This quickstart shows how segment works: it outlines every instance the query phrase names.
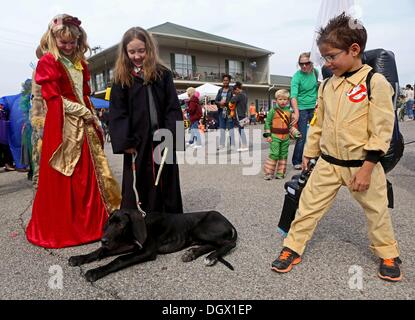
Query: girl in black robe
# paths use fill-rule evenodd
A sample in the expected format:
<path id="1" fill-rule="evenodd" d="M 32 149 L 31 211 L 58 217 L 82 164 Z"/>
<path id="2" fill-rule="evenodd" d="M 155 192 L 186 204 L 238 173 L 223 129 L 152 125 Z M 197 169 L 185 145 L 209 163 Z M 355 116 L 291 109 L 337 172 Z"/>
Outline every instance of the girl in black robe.
<path id="1" fill-rule="evenodd" d="M 128 30 L 124 35 L 119 49 L 119 53 L 115 68 L 115 75 L 110 97 L 109 130 L 114 154 L 124 154 L 121 208 L 133 209 L 137 208 L 136 199 L 133 189 L 132 155 L 136 153 L 137 157 L 135 162 L 136 174 L 136 184 L 141 208 L 148 213 L 159 212 L 182 213 L 183 209 L 179 177 L 179 170 L 176 158 L 176 149 L 184 150 L 184 133 L 183 118 L 173 80 L 172 73 L 159 63 L 157 48 L 152 38 L 146 30 L 135 27 Z M 161 162 L 155 160 L 154 154 L 158 155 L 164 152 L 157 147 L 160 142 L 153 140 L 153 134 L 159 129 L 167 129 L 172 133 L 173 142 L 168 148 L 168 160 L 164 165 L 159 183 L 154 186 Z M 176 144 L 176 136 L 180 136 L 179 141 Z"/>

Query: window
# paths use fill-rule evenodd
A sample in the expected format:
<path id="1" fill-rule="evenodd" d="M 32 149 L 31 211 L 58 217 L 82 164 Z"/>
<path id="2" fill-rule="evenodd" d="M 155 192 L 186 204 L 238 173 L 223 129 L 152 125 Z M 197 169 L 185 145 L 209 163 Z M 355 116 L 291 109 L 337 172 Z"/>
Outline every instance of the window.
<path id="1" fill-rule="evenodd" d="M 228 73 L 237 81 L 243 81 L 244 79 L 244 63 L 241 61 L 229 60 L 228 63 Z"/>
<path id="2" fill-rule="evenodd" d="M 104 74 L 102 73 L 95 75 L 96 91 L 104 90 L 105 89 Z"/>
<path id="3" fill-rule="evenodd" d="M 258 99 L 258 107 L 260 111 L 263 108 L 264 111 L 268 111 L 269 109 L 269 104 L 268 100 Z"/>
<path id="4" fill-rule="evenodd" d="M 114 72 L 113 69 L 110 69 L 109 72 L 109 81 L 112 81 L 114 76 Z"/>
<path id="5" fill-rule="evenodd" d="M 194 63 L 192 63 L 192 56 L 190 55 L 178 54 L 174 54 L 174 69 L 176 78 L 178 76 L 182 78 L 188 78 L 192 76 L 193 74 L 193 67 Z"/>

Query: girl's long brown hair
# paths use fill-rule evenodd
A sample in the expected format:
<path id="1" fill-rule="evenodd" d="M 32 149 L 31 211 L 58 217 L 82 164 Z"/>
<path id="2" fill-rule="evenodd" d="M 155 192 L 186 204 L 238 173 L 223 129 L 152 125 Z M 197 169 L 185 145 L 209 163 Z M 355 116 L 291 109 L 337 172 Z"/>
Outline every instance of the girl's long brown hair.
<path id="1" fill-rule="evenodd" d="M 133 82 L 132 73 L 134 66 L 128 57 L 127 46 L 132 40 L 137 39 L 145 43 L 146 55 L 143 65 L 144 77 L 144 82 L 149 83 L 160 78 L 162 73 L 162 65 L 158 54 L 158 50 L 156 42 L 150 34 L 145 29 L 138 27 L 133 27 L 124 34 L 118 50 L 118 57 L 115 66 L 114 82 L 123 86 L 131 87 Z"/>

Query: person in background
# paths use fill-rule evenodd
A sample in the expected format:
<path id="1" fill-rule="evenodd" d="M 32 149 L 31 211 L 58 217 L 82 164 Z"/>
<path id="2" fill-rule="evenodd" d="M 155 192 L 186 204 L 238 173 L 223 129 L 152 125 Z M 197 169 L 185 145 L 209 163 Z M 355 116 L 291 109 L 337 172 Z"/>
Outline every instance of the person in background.
<path id="1" fill-rule="evenodd" d="M 407 120 L 415 120 L 414 115 L 414 109 L 413 111 L 414 103 L 414 90 L 410 84 L 407 84 L 404 92 L 405 96 L 405 107 L 408 118 Z"/>
<path id="2" fill-rule="evenodd" d="M 0 128 L 2 131 L 2 135 L 4 135 L 0 141 L 0 167 L 4 167 L 6 172 L 7 171 L 16 171 L 15 167 L 12 154 L 10 150 L 10 148 L 7 141 L 7 136 L 8 134 L 6 126 L 6 121 L 8 120 L 8 116 L 6 111 L 4 110 L 4 106 L 0 104 L 0 120 L 2 121 L 0 125 L 4 126 L 4 128 Z"/>
<path id="3" fill-rule="evenodd" d="M 313 117 L 317 99 L 318 81 L 318 73 L 310 59 L 310 52 L 304 52 L 299 57 L 298 62 L 300 69 L 294 75 L 291 81 L 291 105 L 294 111 L 293 123 L 298 125 L 298 129 L 302 135 L 296 142 L 292 159 L 292 164 L 296 170 L 301 170 L 301 166 L 304 147 L 306 141 L 308 125 Z"/>
<path id="4" fill-rule="evenodd" d="M 232 89 L 229 85 L 232 78 L 229 74 L 224 74 L 222 78 L 223 85 L 221 89 L 219 89 L 217 95 L 215 99 L 215 103 L 217 104 L 218 108 L 219 132 L 220 132 L 219 145 L 217 149 L 218 151 L 225 148 L 226 129 L 233 130 L 233 122 L 230 118 L 229 120 L 227 108 L 232 96 Z M 234 140 L 233 142 L 231 138 L 231 144 L 234 144 Z"/>
<path id="5" fill-rule="evenodd" d="M 41 86 L 38 85 L 35 80 L 36 76 L 36 72 L 34 69 L 32 76 L 32 107 L 30 110 L 30 119 L 32 127 L 32 135 L 31 139 L 32 143 L 32 159 L 33 173 L 32 182 L 35 194 L 38 187 L 38 181 L 40 161 L 42 145 L 44 126 L 47 108 L 47 106 L 41 94 Z M 44 54 L 39 46 L 36 51 L 36 55 L 39 60 Z"/>
<path id="6" fill-rule="evenodd" d="M 196 92 L 195 88 L 189 87 L 186 91 L 189 97 L 187 112 L 189 113 L 190 123 L 190 135 L 189 142 L 186 144 L 195 148 L 201 148 L 201 136 L 199 130 L 199 124 L 201 117 L 202 119 L 203 112 L 199 102 L 199 100 L 195 94 Z"/>
<path id="7" fill-rule="evenodd" d="M 406 106 L 406 99 L 404 94 L 400 94 L 397 100 L 397 112 L 398 120 L 402 122 L 404 119 L 406 111 L 405 112 Z"/>
<path id="8" fill-rule="evenodd" d="M 31 102 L 32 92 L 32 79 L 27 79 L 22 85 L 22 96 L 19 104 L 23 117 L 23 124 L 21 134 L 21 148 L 20 161 L 25 167 L 24 169 L 16 170 L 22 172 L 27 172 L 28 180 L 32 180 L 33 174 L 32 149 L 32 127 L 30 119 Z"/>
<path id="9" fill-rule="evenodd" d="M 288 90 L 282 89 L 275 93 L 276 103 L 275 107 L 271 109 L 266 118 L 263 135 L 270 144 L 269 156 L 264 165 L 264 180 L 271 180 L 275 178 L 282 179 L 285 177 L 290 139 L 290 134 L 294 139 L 298 139 L 301 136 L 299 132 L 292 124 L 292 114 L 289 102 L 290 95 Z"/>
<path id="10" fill-rule="evenodd" d="M 251 103 L 249 107 L 249 113 L 250 117 L 249 121 L 251 121 L 248 123 L 252 124 L 252 122 L 255 126 L 256 124 L 256 120 L 257 114 L 256 107 L 254 102 L 251 102 Z"/>
<path id="11" fill-rule="evenodd" d="M 231 99 L 229 104 L 235 104 L 235 114 L 231 117 L 234 123 L 234 127 L 238 128 L 239 135 L 241 140 L 240 143 L 240 147 L 236 150 L 239 152 L 244 152 L 249 150 L 245 133 L 244 127 L 240 125 L 239 121 L 246 117 L 247 111 L 247 97 L 245 93 L 242 89 L 242 83 L 237 81 L 233 87 L 233 95 Z"/>

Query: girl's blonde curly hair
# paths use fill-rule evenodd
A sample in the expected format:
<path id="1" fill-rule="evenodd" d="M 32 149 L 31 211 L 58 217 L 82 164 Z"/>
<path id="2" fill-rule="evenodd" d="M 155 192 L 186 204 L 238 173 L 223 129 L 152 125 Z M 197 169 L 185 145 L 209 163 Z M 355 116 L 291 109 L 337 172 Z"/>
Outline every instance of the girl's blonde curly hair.
<path id="1" fill-rule="evenodd" d="M 77 19 L 77 18 L 67 14 L 59 14 L 52 19 L 48 26 L 48 29 L 41 38 L 40 47 L 43 53 L 49 52 L 57 59 L 61 58 L 62 55 L 57 46 L 56 38 L 59 37 L 65 39 L 77 40 L 77 46 L 74 52 L 72 59 L 74 63 L 80 61 L 86 62 L 85 53 L 91 50 L 88 44 L 86 32 L 84 30 L 81 26 L 81 21 Z"/>

